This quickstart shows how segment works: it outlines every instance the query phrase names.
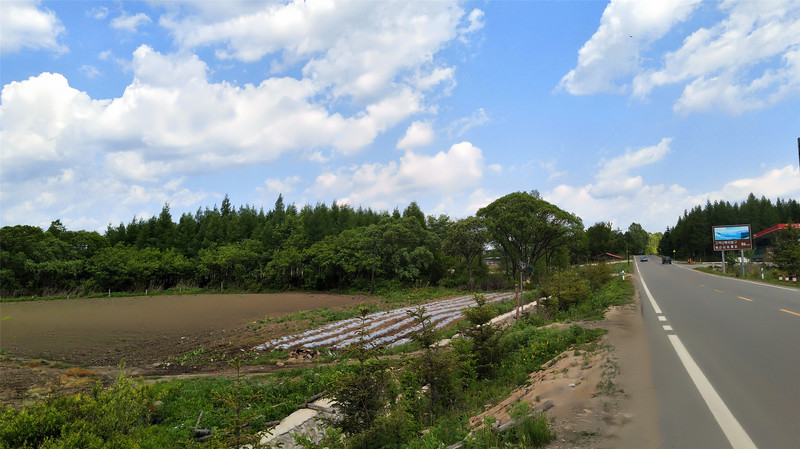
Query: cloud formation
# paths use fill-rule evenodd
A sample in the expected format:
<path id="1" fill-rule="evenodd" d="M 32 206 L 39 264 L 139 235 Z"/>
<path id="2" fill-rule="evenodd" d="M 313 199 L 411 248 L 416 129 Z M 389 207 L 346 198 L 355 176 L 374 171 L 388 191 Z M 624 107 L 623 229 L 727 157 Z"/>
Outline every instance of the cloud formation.
<path id="1" fill-rule="evenodd" d="M 65 30 L 60 21 L 52 10 L 38 8 L 39 0 L 21 0 L 17 1 L 6 1 L 0 2 L 0 53 L 14 53 L 24 48 L 49 50 L 61 53 L 68 51 L 66 47 L 58 43 L 58 38 Z"/>
<path id="2" fill-rule="evenodd" d="M 736 114 L 749 110 L 768 107 L 800 93 L 800 3 L 790 0 L 759 2 L 729 0 L 718 3 L 718 12 L 725 18 L 711 27 L 697 29 L 684 40 L 680 48 L 666 53 L 654 64 L 648 50 L 678 24 L 686 23 L 698 9 L 699 0 L 651 2 L 627 0 L 612 0 L 604 12 L 599 28 L 579 52 L 577 66 L 563 77 L 558 88 L 574 95 L 605 93 L 630 94 L 635 98 L 646 99 L 655 88 L 673 85 L 683 86 L 683 93 L 674 105 L 675 112 L 683 114 L 710 109 L 717 109 Z M 762 63 L 779 59 L 778 68 L 761 68 Z"/>
<path id="3" fill-rule="evenodd" d="M 639 222 L 650 232 L 659 232 L 672 225 L 683 212 L 695 206 L 719 200 L 733 202 L 744 201 L 751 192 L 758 197 L 764 196 L 773 199 L 780 197 L 789 198 L 800 196 L 800 170 L 791 166 L 768 170 L 756 177 L 735 179 L 726 183 L 718 190 L 706 192 L 691 192 L 687 187 L 677 184 L 650 184 L 640 175 L 635 175 L 636 169 L 657 164 L 665 159 L 671 152 L 672 138 L 664 138 L 658 144 L 633 151 L 628 151 L 621 155 L 601 163 L 601 167 L 592 183 L 581 186 L 561 184 L 542 195 L 545 199 L 580 216 L 587 227 L 599 221 L 610 221 L 616 226 L 625 228 L 632 222 Z"/>
<path id="4" fill-rule="evenodd" d="M 121 15 L 111 20 L 110 24 L 112 28 L 126 31 L 132 33 L 137 33 L 139 27 L 152 23 L 152 20 L 145 13 L 138 13 L 134 15 L 130 15 L 124 11 Z"/>
<path id="5" fill-rule="evenodd" d="M 372 163 L 344 167 L 319 175 L 311 191 L 321 196 L 333 194 L 339 196 L 344 203 L 369 205 L 378 208 L 387 208 L 414 200 L 416 195 L 446 196 L 476 186 L 483 176 L 484 170 L 484 158 L 481 150 L 467 141 L 452 145 L 447 152 L 441 151 L 432 157 L 408 151 L 397 161 L 392 161 L 386 164 Z"/>
<path id="6" fill-rule="evenodd" d="M 652 43 L 661 38 L 677 23 L 685 21 L 701 0 L 651 2 L 634 0 L 612 0 L 604 11 L 599 28 L 579 51 L 577 66 L 562 78 L 559 87 L 574 95 L 583 95 L 599 93 L 624 93 L 627 88 L 625 84 L 619 82 L 620 78 L 625 78 L 639 70 L 641 61 L 641 55 Z"/>
<path id="7" fill-rule="evenodd" d="M 404 137 L 399 140 L 397 144 L 397 149 L 409 149 L 430 144 L 434 138 L 434 133 L 430 122 L 415 121 L 408 128 Z"/>
<path id="8" fill-rule="evenodd" d="M 0 94 L 1 139 L 0 172 L 2 176 L 3 222 L 19 222 L 23 210 L 42 209 L 42 216 L 60 216 L 64 211 L 55 205 L 70 200 L 74 209 L 100 200 L 116 204 L 163 199 L 184 202 L 172 196 L 154 194 L 174 178 L 272 162 L 290 153 L 299 159 L 321 163 L 358 154 L 388 130 L 418 114 L 436 112 L 433 102 L 455 86 L 455 68 L 438 59 L 437 52 L 482 28 L 482 11 L 464 12 L 456 1 L 428 2 L 292 2 L 288 3 L 226 2 L 223 8 L 213 2 L 165 3 L 168 12 L 157 23 L 169 29 L 179 50 L 166 54 L 142 43 L 122 65 L 133 77 L 120 96 L 97 99 L 76 88 L 63 74 L 46 72 L 4 85 Z M 41 31 L 15 35 L 17 41 L 3 37 L 4 50 L 14 51 L 22 47 L 59 49 L 55 37 L 63 30 L 54 14 L 32 3 L 3 2 L 3 34 L 17 26 L 4 12 L 12 5 L 37 20 L 24 20 L 26 29 Z M 273 73 L 254 85 L 212 80 L 210 67 L 192 50 L 211 47 L 220 60 L 252 61 L 264 59 L 272 62 Z M 429 122 L 414 122 L 400 147 L 406 149 L 432 142 L 433 132 Z M 109 22 L 112 27 L 134 33 L 153 21 L 143 13 L 124 13 Z M 102 186 L 105 196 L 75 201 L 70 194 L 90 185 Z M 256 190 L 292 189 L 299 182 L 289 177 L 270 180 Z M 86 63 L 79 69 L 88 77 L 100 76 L 98 68 Z M 206 192 L 185 190 L 180 198 L 206 198 Z M 94 9 L 86 13 L 93 18 L 105 19 L 108 9 Z M 415 165 L 415 154 L 407 152 L 403 170 Z M 115 60 L 112 50 L 100 54 L 100 60 Z M 411 175 L 401 172 L 396 179 L 411 179 Z M 447 156 L 457 160 L 458 150 Z"/>

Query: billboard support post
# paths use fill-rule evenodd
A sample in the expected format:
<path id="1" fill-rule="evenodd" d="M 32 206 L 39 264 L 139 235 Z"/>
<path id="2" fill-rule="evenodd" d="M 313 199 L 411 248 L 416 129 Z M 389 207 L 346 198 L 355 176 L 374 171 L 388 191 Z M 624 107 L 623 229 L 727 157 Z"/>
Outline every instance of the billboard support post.
<path id="1" fill-rule="evenodd" d="M 726 274 L 726 267 L 725 252 L 726 251 L 722 250 L 722 270 L 723 274 Z"/>
<path id="2" fill-rule="evenodd" d="M 745 265 L 744 254 L 744 250 L 740 250 L 741 254 L 741 270 L 742 278 L 746 277 L 745 276 Z"/>

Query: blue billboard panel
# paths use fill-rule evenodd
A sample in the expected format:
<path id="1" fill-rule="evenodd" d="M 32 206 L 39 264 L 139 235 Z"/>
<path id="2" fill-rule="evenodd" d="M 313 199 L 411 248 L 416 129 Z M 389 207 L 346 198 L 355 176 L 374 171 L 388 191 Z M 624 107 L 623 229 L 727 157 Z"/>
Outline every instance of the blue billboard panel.
<path id="1" fill-rule="evenodd" d="M 751 233 L 749 225 L 733 225 L 731 226 L 713 226 L 713 243 L 715 251 L 752 249 Z"/>

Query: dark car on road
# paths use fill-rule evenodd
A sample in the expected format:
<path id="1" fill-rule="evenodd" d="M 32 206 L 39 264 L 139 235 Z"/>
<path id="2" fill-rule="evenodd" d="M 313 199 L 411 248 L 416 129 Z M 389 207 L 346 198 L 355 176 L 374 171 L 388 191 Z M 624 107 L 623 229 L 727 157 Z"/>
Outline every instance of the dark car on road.
<path id="1" fill-rule="evenodd" d="M 646 255 L 642 255 L 644 256 L 641 256 L 640 261 L 642 262 L 646 262 L 648 261 L 648 257 Z"/>
<path id="2" fill-rule="evenodd" d="M 662 264 L 671 264 L 672 261 L 670 257 L 668 256 L 666 256 L 662 258 Z"/>

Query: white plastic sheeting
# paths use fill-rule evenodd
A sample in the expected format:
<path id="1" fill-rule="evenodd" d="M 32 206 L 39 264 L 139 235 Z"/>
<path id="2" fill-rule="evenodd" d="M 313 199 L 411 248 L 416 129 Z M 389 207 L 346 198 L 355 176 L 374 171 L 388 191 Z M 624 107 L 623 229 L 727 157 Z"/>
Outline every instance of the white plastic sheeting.
<path id="1" fill-rule="evenodd" d="M 362 324 L 361 318 L 351 318 L 306 331 L 302 333 L 271 340 L 255 347 L 255 350 L 289 349 L 319 347 L 344 348 L 358 340 Z M 407 313 L 422 306 L 411 306 L 384 312 L 378 312 L 365 316 L 363 325 L 364 330 L 369 336 L 371 346 L 396 346 L 410 341 L 409 334 L 421 329 Z M 463 317 L 462 310 L 475 304 L 473 298 L 469 295 L 436 302 L 424 305 L 426 312 L 431 318 L 431 322 L 438 328 L 442 328 Z M 515 296 L 514 292 L 486 294 L 487 304 Z"/>

